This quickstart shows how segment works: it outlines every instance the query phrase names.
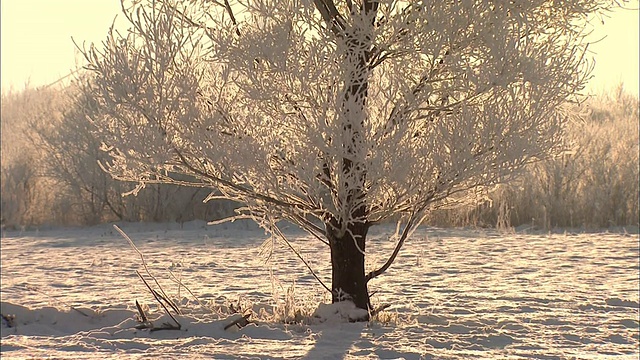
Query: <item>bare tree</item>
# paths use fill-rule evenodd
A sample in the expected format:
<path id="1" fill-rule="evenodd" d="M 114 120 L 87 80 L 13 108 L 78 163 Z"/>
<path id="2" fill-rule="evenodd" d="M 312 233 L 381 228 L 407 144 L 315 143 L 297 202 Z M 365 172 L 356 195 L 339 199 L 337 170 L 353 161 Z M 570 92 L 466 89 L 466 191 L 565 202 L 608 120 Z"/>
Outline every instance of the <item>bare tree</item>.
<path id="1" fill-rule="evenodd" d="M 333 301 L 352 300 L 359 309 L 371 309 L 367 283 L 389 269 L 408 236 L 419 226 L 430 209 L 474 200 L 478 194 L 520 170 L 523 166 L 561 150 L 563 126 L 570 114 L 563 105 L 585 86 L 591 66 L 585 59 L 584 31 L 590 14 L 602 12 L 614 5 L 611 1 L 586 0 L 548 1 L 476 1 L 314 0 L 186 1 L 158 0 L 123 4 L 123 11 L 132 26 L 125 36 L 112 30 L 102 46 L 83 50 L 96 79 L 89 88 L 99 105 L 92 117 L 111 160 L 104 165 L 114 177 L 140 183 L 172 183 L 213 189 L 211 198 L 222 197 L 246 204 L 237 215 L 250 217 L 275 234 L 283 236 L 277 227 L 280 219 L 295 223 L 327 245 L 331 255 Z M 384 264 L 365 272 L 366 236 L 372 226 L 391 220 L 397 220 L 396 248 Z"/>
<path id="2" fill-rule="evenodd" d="M 96 108 L 94 99 L 74 83 L 70 87 L 50 92 L 56 94 L 57 99 L 48 106 L 32 114 L 24 121 L 28 126 L 24 133 L 29 137 L 31 147 L 39 154 L 38 166 L 34 166 L 34 161 L 25 162 L 38 170 L 38 175 L 49 182 L 56 191 L 48 191 L 54 195 L 55 201 L 47 206 L 56 208 L 56 212 L 64 215 L 62 219 L 46 219 L 50 221 L 56 220 L 77 224 L 93 224 L 111 220 L 142 221 L 174 221 L 183 222 L 205 217 L 203 213 L 215 204 L 201 204 L 208 194 L 207 189 L 187 188 L 169 184 L 154 184 L 136 197 L 125 197 L 121 195 L 131 189 L 131 184 L 115 180 L 98 165 L 109 160 L 108 154 L 100 150 L 102 141 L 96 136 L 95 124 L 86 120 L 86 113 L 92 114 Z M 16 166 L 9 169 L 13 175 L 19 175 Z"/>
<path id="3" fill-rule="evenodd" d="M 16 92 L 12 90 L 2 94 L 1 129 L 1 154 L 2 158 L 0 175 L 1 211 L 2 225 L 10 227 L 38 225 L 45 223 L 57 215 L 54 203 L 56 199 L 56 192 L 51 190 L 53 184 L 46 177 L 43 173 L 41 167 L 44 157 L 33 144 L 29 126 L 30 122 L 41 117 L 46 112 L 52 118 L 56 117 L 53 104 L 57 103 L 61 96 L 53 89 L 33 88 L 26 85 L 24 89 Z"/>

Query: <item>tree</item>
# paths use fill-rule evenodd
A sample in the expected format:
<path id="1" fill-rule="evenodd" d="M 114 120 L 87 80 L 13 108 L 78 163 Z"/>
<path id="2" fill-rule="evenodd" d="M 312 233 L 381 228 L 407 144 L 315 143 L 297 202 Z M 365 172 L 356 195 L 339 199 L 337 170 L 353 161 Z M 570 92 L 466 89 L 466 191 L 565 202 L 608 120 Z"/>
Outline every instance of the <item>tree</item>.
<path id="1" fill-rule="evenodd" d="M 284 237 L 277 224 L 282 220 L 293 222 L 326 244 L 331 254 L 333 302 L 352 300 L 359 309 L 371 309 L 367 283 L 389 269 L 408 236 L 418 227 L 431 209 L 471 201 L 491 186 L 507 180 L 527 164 L 561 151 L 564 122 L 572 115 L 564 104 L 585 86 L 591 66 L 585 56 L 584 32 L 589 14 L 600 13 L 614 5 L 609 1 L 588 0 L 548 1 L 433 1 L 313 0 L 285 1 L 255 0 L 243 2 L 158 0 L 122 5 L 131 28 L 125 36 L 112 29 L 100 48 L 93 46 L 83 50 L 95 78 L 86 88 L 100 106 L 91 116 L 111 160 L 103 166 L 116 178 L 140 183 L 171 183 L 212 189 L 211 199 L 220 197 L 246 204 L 237 214 L 253 218 L 272 233 Z M 365 272 L 366 237 L 370 227 L 392 220 L 397 221 L 396 246 L 388 261 L 375 269 Z"/>
<path id="2" fill-rule="evenodd" d="M 14 227 L 21 227 L 42 224 L 62 213 L 56 207 L 56 192 L 51 190 L 53 185 L 42 172 L 41 166 L 44 160 L 44 156 L 33 144 L 29 126 L 30 122 L 42 118 L 45 113 L 52 118 L 57 118 L 56 105 L 63 96 L 53 89 L 39 88 L 33 88 L 26 84 L 23 90 L 18 91 L 12 90 L 2 93 L 1 130 L 1 151 L 2 157 L 0 174 L 2 226 Z"/>
<path id="3" fill-rule="evenodd" d="M 210 203 L 205 205 L 201 202 L 208 194 L 207 189 L 187 188 L 169 184 L 152 184 L 136 197 L 122 197 L 130 189 L 131 184 L 114 180 L 100 168 L 99 163 L 108 161 L 108 155 L 101 150 L 101 141 L 95 134 L 95 124 L 86 121 L 86 114 L 95 111 L 95 102 L 92 96 L 79 90 L 77 85 L 73 84 L 62 89 L 41 89 L 42 94 L 55 96 L 55 100 L 49 100 L 46 105 L 23 120 L 27 126 L 23 133 L 29 138 L 28 142 L 39 156 L 38 166 L 34 166 L 32 161 L 26 163 L 38 170 L 37 175 L 46 180 L 55 191 L 48 190 L 53 202 L 48 201 L 49 207 L 56 209 L 53 214 L 63 214 L 61 219 L 41 219 L 50 222 L 55 220 L 75 224 L 93 224 L 110 220 L 142 221 L 146 220 L 183 222 L 217 215 L 211 210 L 226 211 L 220 204 L 216 208 Z M 14 165 L 13 172 L 18 169 Z"/>

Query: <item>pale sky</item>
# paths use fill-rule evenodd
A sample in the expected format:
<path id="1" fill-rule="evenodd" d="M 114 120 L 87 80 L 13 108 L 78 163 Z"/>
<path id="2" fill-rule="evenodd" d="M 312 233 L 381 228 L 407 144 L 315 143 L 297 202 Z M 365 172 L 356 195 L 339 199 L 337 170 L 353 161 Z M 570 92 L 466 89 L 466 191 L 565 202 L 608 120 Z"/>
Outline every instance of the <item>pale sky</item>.
<path id="1" fill-rule="evenodd" d="M 107 30 L 120 10 L 120 0 L 1 0 L 1 69 L 2 89 L 7 89 L 11 86 L 19 90 L 28 82 L 33 86 L 48 84 L 68 74 L 76 65 L 78 58 L 71 37 L 80 43 L 99 42 L 106 38 Z M 635 11 L 618 10 L 605 19 L 605 25 L 594 22 L 593 41 L 603 38 L 600 42 L 592 44 L 590 48 L 596 61 L 595 76 L 588 88 L 589 92 L 598 92 L 609 89 L 622 81 L 629 92 L 639 94 L 639 12 Z M 630 2 L 637 7 L 637 1 Z"/>

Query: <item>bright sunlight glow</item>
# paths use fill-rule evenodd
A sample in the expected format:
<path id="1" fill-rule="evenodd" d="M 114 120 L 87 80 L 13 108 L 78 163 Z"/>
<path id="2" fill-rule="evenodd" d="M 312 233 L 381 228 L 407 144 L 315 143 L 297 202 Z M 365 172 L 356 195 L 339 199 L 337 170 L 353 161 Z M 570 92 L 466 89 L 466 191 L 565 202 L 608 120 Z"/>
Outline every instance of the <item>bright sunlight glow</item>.
<path id="1" fill-rule="evenodd" d="M 1 2 L 1 68 L 2 88 L 5 92 L 10 88 L 20 89 L 26 85 L 37 86 L 50 84 L 67 75 L 83 62 L 80 58 L 71 39 L 74 38 L 79 45 L 102 41 L 120 10 L 120 2 L 116 0 L 7 0 Z M 618 10 L 603 19 L 594 19 L 590 58 L 595 58 L 596 64 L 593 78 L 587 90 L 592 93 L 597 93 L 611 89 L 622 82 L 627 92 L 638 95 L 639 86 L 639 10 Z M 123 28 L 124 18 L 118 15 L 118 28 Z M 630 6 L 637 6 L 633 1 Z"/>

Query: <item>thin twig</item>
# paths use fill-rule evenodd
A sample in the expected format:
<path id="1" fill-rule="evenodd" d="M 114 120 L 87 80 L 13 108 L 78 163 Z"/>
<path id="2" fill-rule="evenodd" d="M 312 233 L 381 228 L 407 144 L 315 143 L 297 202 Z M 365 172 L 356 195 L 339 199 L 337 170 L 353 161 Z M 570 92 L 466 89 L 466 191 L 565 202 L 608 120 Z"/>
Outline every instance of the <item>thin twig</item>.
<path id="1" fill-rule="evenodd" d="M 113 226 L 129 243 L 132 248 L 137 252 L 141 259 L 144 269 L 148 276 L 152 278 L 158 287 L 162 295 L 165 299 L 169 298 L 164 291 L 162 287 L 159 283 L 156 277 L 151 274 L 147 266 L 146 261 L 142 253 L 135 245 L 129 236 L 121 229 L 115 224 Z M 174 303 L 168 302 L 172 308 L 177 314 L 181 314 L 181 312 Z"/>
<path id="2" fill-rule="evenodd" d="M 145 313 L 140 305 L 137 300 L 135 300 L 135 304 L 139 313 L 140 317 L 142 323 L 149 323 L 149 321 Z"/>
<path id="3" fill-rule="evenodd" d="M 48 294 L 30 285 L 24 285 L 24 287 L 28 290 L 32 291 L 37 292 L 50 298 L 64 305 L 86 317 L 90 317 L 89 315 L 82 311 L 67 303 Z"/>
<path id="4" fill-rule="evenodd" d="M 224 0 L 224 6 L 228 13 L 234 26 L 236 31 L 236 35 L 239 36 L 241 35 L 239 30 L 237 21 L 233 12 L 230 4 L 228 0 Z"/>
<path id="5" fill-rule="evenodd" d="M 175 274 L 169 269 L 169 271 L 170 275 L 175 282 L 180 286 L 185 288 L 189 293 L 196 301 L 200 306 L 204 308 L 205 307 L 195 294 L 185 285 L 184 284 L 181 280 L 177 278 Z"/>
<path id="6" fill-rule="evenodd" d="M 332 292 L 316 274 L 307 262 L 301 255 L 291 244 L 282 232 L 277 226 L 273 226 L 273 229 L 276 233 L 285 243 L 298 257 L 304 264 L 308 269 L 317 281 L 330 293 L 332 293 Z"/>
<path id="7" fill-rule="evenodd" d="M 164 304 L 160 299 L 157 292 L 152 289 L 147 282 L 140 273 L 140 272 L 136 270 L 136 273 L 147 287 L 154 297 L 158 303 L 162 306 L 166 313 L 166 314 L 170 316 L 173 321 L 177 324 L 178 329 L 180 329 L 181 325 L 178 321 L 170 312 Z"/>

